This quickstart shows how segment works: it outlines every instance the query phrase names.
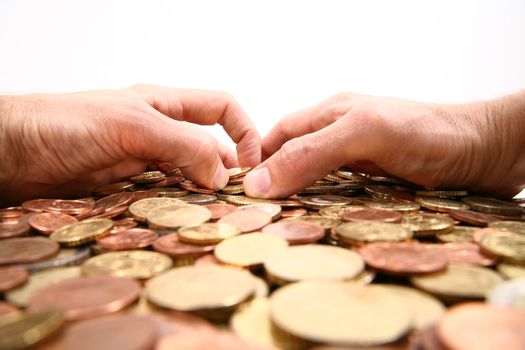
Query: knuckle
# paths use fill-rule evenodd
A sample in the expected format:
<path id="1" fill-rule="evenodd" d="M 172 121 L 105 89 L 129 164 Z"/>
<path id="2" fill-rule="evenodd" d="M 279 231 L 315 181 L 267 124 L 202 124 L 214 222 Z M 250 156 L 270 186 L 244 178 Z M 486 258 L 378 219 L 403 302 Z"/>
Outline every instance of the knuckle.
<path id="1" fill-rule="evenodd" d="M 301 169 L 310 164 L 310 156 L 312 153 L 312 147 L 298 138 L 289 141 L 285 143 L 282 147 L 279 152 L 279 160 L 280 164 L 279 165 L 281 169 L 288 169 L 292 168 L 294 170 Z"/>

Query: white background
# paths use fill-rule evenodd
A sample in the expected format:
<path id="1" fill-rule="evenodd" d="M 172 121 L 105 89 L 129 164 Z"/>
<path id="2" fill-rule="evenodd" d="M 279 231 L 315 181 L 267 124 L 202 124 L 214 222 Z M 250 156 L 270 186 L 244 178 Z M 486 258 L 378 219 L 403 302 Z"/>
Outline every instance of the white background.
<path id="1" fill-rule="evenodd" d="M 327 1 L 217 1 L 144 1 L 0 0 L 0 92 L 56 92 L 103 88 L 121 88 L 140 82 L 170 86 L 225 90 L 235 95 L 263 135 L 285 114 L 317 102 L 337 92 L 346 91 L 428 101 L 458 102 L 495 97 L 525 88 L 525 0 L 461 1 Z M 229 143 L 226 136 L 216 128 L 211 129 L 224 143 Z"/>

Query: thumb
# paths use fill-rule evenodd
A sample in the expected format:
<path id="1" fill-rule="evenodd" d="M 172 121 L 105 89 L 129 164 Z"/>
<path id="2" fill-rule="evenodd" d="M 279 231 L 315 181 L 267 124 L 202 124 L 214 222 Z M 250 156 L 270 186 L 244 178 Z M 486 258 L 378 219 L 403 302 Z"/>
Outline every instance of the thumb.
<path id="1" fill-rule="evenodd" d="M 274 154 L 264 162 L 246 175 L 244 182 L 244 189 L 246 194 L 251 197 L 272 198 L 285 197 L 298 192 L 324 176 L 328 173 L 354 159 L 360 159 L 362 151 L 356 145 L 364 146 L 362 132 L 351 132 L 357 128 L 349 127 L 348 123 L 338 120 L 338 121 L 316 132 L 293 139 L 287 142 Z"/>

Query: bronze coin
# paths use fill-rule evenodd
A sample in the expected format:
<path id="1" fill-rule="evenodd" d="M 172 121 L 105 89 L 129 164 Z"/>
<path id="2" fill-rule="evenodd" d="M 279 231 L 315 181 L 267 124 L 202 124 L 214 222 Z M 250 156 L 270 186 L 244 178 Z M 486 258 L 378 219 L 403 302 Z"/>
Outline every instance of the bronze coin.
<path id="1" fill-rule="evenodd" d="M 99 218 L 106 218 L 110 219 L 118 216 L 122 214 L 128 210 L 128 206 L 118 206 L 120 207 L 115 207 L 105 210 L 104 212 L 97 215 L 92 216 L 90 217 L 94 219 Z"/>
<path id="2" fill-rule="evenodd" d="M 157 335 L 157 339 L 173 334 L 182 332 L 195 331 L 203 332 L 212 331 L 215 329 L 213 325 L 207 321 L 201 318 L 185 312 L 163 309 L 161 314 L 160 312 L 156 312 L 146 317 L 155 325 Z"/>
<path id="3" fill-rule="evenodd" d="M 0 209 L 0 223 L 6 223 L 11 221 L 16 222 L 18 222 L 18 218 L 27 213 L 27 212 L 24 208 L 20 207 L 7 207 L 9 208 Z"/>
<path id="4" fill-rule="evenodd" d="M 493 228 L 487 227 L 489 228 L 484 228 L 474 231 L 473 236 L 473 241 L 478 244 L 480 244 L 482 239 L 487 235 L 506 235 L 511 236 L 512 232 L 505 230 Z"/>
<path id="5" fill-rule="evenodd" d="M 495 217 L 489 214 L 482 213 L 470 210 L 450 210 L 448 213 L 451 217 L 457 220 L 476 226 L 487 226 L 488 224 L 497 220 Z"/>
<path id="6" fill-rule="evenodd" d="M 14 288 L 25 283 L 29 276 L 28 272 L 25 268 L 15 267 L 9 267 L 5 268 L 0 268 L 0 292 L 4 292 Z"/>
<path id="7" fill-rule="evenodd" d="M 131 182 L 125 181 L 123 182 L 113 183 L 105 185 L 100 186 L 96 188 L 92 191 L 93 195 L 102 196 L 106 196 L 121 192 L 126 190 L 130 190 L 135 185 Z"/>
<path id="8" fill-rule="evenodd" d="M 283 218 L 294 217 L 298 217 L 307 215 L 308 211 L 305 209 L 301 208 L 297 208 L 295 209 L 285 210 L 281 212 L 281 217 Z"/>
<path id="9" fill-rule="evenodd" d="M 78 215 L 83 214 L 92 210 L 93 209 L 93 205 L 85 201 L 79 200 L 68 200 L 57 199 L 53 200 L 45 200 L 41 204 L 41 209 L 46 212 L 62 213 L 67 214 L 74 215 Z"/>
<path id="10" fill-rule="evenodd" d="M 82 350 L 105 349 L 147 350 L 153 349 L 156 339 L 156 331 L 154 323 L 147 317 L 136 316 L 132 315 L 113 315 L 105 317 L 81 321 L 72 324 L 59 334 L 39 348 L 44 350 L 69 349 Z"/>
<path id="11" fill-rule="evenodd" d="M 4 222 L 0 222 L 0 239 L 7 238 L 19 237 L 24 235 L 28 233 L 31 228 L 28 222 L 28 219 L 22 219 L 25 217 L 29 217 L 29 215 L 24 215 L 22 217 Z"/>
<path id="12" fill-rule="evenodd" d="M 21 206 L 25 210 L 32 212 L 43 212 L 43 206 L 49 203 L 50 199 L 33 199 L 35 200 L 30 200 L 23 202 Z"/>
<path id="13" fill-rule="evenodd" d="M 265 226 L 272 222 L 272 218 L 269 214 L 259 210 L 252 209 L 250 210 L 236 211 L 226 215 L 219 219 L 218 223 L 226 223 L 231 224 L 239 228 L 242 233 L 257 231 L 261 229 Z"/>
<path id="14" fill-rule="evenodd" d="M 86 220 L 84 219 L 92 218 L 105 212 L 105 209 L 101 207 L 97 207 L 85 213 L 75 216 L 75 218 L 79 221 Z"/>
<path id="15" fill-rule="evenodd" d="M 193 264 L 197 266 L 202 265 L 222 265 L 222 263 L 216 258 L 214 254 L 207 254 L 201 257 L 194 261 L 196 262 Z"/>
<path id="16" fill-rule="evenodd" d="M 159 171 L 147 171 L 131 177 L 130 179 L 135 183 L 140 183 L 142 184 L 156 182 L 163 180 L 166 176 L 165 174 Z"/>
<path id="17" fill-rule="evenodd" d="M 164 179 L 160 181 L 149 184 L 145 187 L 150 188 L 160 188 L 172 186 L 181 182 L 186 179 L 182 176 L 175 175 L 173 176 L 169 176 Z"/>
<path id="18" fill-rule="evenodd" d="M 99 316 L 105 314 L 118 311 L 129 305 L 137 299 L 140 295 L 140 287 L 139 283 L 133 280 L 125 278 L 105 276 L 92 276 L 88 277 L 71 278 L 64 280 L 37 291 L 28 301 L 28 311 L 36 311 L 46 309 L 56 309 L 62 311 L 63 315 L 66 320 L 76 320 L 86 318 Z"/>
<path id="19" fill-rule="evenodd" d="M 15 264 L 35 262 L 55 255 L 59 249 L 59 244 L 50 239 L 42 237 L 24 237 L 22 238 L 12 238 L 3 240 L 0 245 L 0 265 L 11 264 Z"/>
<path id="20" fill-rule="evenodd" d="M 424 274 L 436 272 L 443 270 L 447 267 L 448 261 L 446 255 L 441 251 L 430 247 L 424 244 L 407 242 L 377 242 L 364 245 L 357 250 L 368 265 L 375 269 L 388 273 L 396 275 L 405 275 Z"/>
<path id="21" fill-rule="evenodd" d="M 138 223 L 132 219 L 121 219 L 119 220 L 115 220 L 112 228 L 110 232 L 112 234 L 122 231 L 137 227 Z"/>
<path id="22" fill-rule="evenodd" d="M 199 187 L 194 183 L 189 180 L 186 180 L 179 183 L 179 187 L 180 187 L 191 192 L 199 193 L 204 194 L 212 195 L 216 192 L 214 190 L 205 188 Z"/>
<path id="23" fill-rule="evenodd" d="M 38 213 L 30 217 L 29 222 L 31 227 L 40 232 L 44 234 L 50 234 L 56 230 L 64 226 L 77 222 L 78 220 L 74 217 L 70 215 L 61 213 Z"/>
<path id="24" fill-rule="evenodd" d="M 211 253 L 214 249 L 216 245 L 196 245 L 184 243 L 178 240 L 178 236 L 175 232 L 171 234 L 165 235 L 160 237 L 154 242 L 153 247 L 156 251 L 175 257 L 196 257 Z"/>
<path id="25" fill-rule="evenodd" d="M 171 350 L 175 349 L 194 350 L 210 349 L 219 350 L 268 350 L 268 347 L 254 345 L 228 332 L 222 331 L 201 332 L 195 331 L 190 331 L 186 332 L 180 332 L 160 339 L 155 350 Z"/>
<path id="26" fill-rule="evenodd" d="M 0 319 L 5 316 L 9 316 L 18 314 L 20 311 L 17 307 L 9 303 L 4 301 L 0 301 Z"/>
<path id="27" fill-rule="evenodd" d="M 207 204 L 209 205 L 204 205 L 204 207 L 210 210 L 212 214 L 211 219 L 214 220 L 220 219 L 222 217 L 237 210 L 237 207 L 233 205 L 229 204 Z"/>
<path id="28" fill-rule="evenodd" d="M 342 220 L 347 222 L 376 221 L 395 223 L 401 222 L 402 214 L 396 211 L 377 209 L 371 208 L 368 208 L 355 211 L 347 211 L 342 213 L 341 216 Z"/>
<path id="29" fill-rule="evenodd" d="M 120 192 L 104 197 L 100 199 L 95 202 L 95 208 L 101 207 L 107 210 L 117 207 L 128 205 L 134 197 L 134 194 L 131 192 Z"/>
<path id="30" fill-rule="evenodd" d="M 499 260 L 498 258 L 487 255 L 482 253 L 479 245 L 474 243 L 466 242 L 460 243 L 448 243 L 440 245 L 438 249 L 441 249 L 447 257 L 449 263 L 466 264 L 470 264 L 482 266 L 492 266 L 496 264 Z"/>
<path id="31" fill-rule="evenodd" d="M 142 190 L 140 191 L 135 191 L 131 193 L 133 193 L 133 197 L 129 204 L 133 203 L 139 200 L 144 199 L 158 197 L 158 193 L 154 191 L 148 190 Z"/>
<path id="32" fill-rule="evenodd" d="M 480 303 L 464 303 L 450 309 L 438 322 L 436 328 L 439 339 L 441 339 L 446 349 L 455 350 L 490 349 L 520 350 L 525 348 L 525 334 L 522 329 L 525 322 L 525 312 L 518 310 Z"/>
<path id="33" fill-rule="evenodd" d="M 131 228 L 120 232 L 103 237 L 97 240 L 97 243 L 101 248 L 109 250 L 130 250 L 142 248 L 152 245 L 158 237 L 158 234 L 151 230 L 138 228 Z"/>
<path id="34" fill-rule="evenodd" d="M 292 221 L 280 221 L 282 222 L 273 223 L 268 225 L 262 229 L 262 232 L 277 235 L 287 240 L 290 245 L 307 244 L 316 242 L 324 237 L 325 233 L 325 229 L 320 225 L 312 222 Z"/>

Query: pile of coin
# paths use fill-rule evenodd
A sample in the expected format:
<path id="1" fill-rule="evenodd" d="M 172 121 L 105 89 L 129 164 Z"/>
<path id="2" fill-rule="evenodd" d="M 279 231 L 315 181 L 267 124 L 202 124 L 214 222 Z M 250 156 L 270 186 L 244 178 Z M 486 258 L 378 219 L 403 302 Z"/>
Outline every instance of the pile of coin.
<path id="1" fill-rule="evenodd" d="M 250 198 L 243 193 L 243 180 L 249 168 L 229 169 L 230 183 L 219 192 L 199 187 L 169 163 L 156 163 L 144 173 L 95 189 L 88 199 L 34 199 L 0 211 L 0 349 L 22 349 L 34 346 L 43 349 L 346 349 L 525 349 L 525 336 L 520 328 L 525 322 L 525 202 L 474 196 L 463 190 L 427 189 L 393 178 L 356 173 L 342 167 L 292 197 L 273 200 Z"/>

